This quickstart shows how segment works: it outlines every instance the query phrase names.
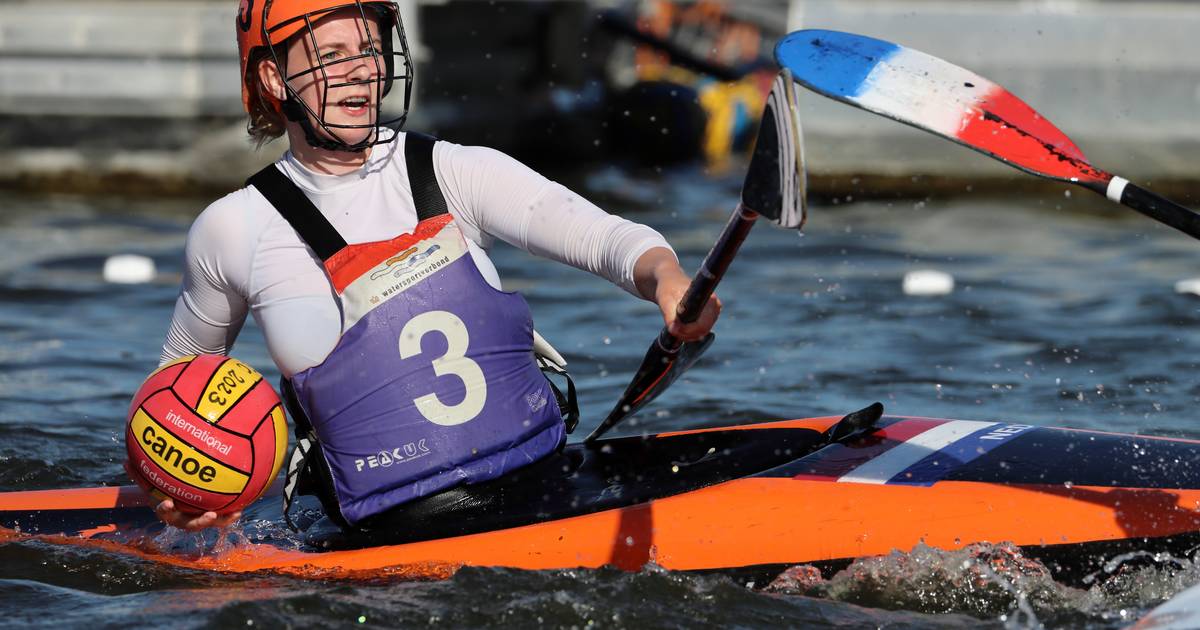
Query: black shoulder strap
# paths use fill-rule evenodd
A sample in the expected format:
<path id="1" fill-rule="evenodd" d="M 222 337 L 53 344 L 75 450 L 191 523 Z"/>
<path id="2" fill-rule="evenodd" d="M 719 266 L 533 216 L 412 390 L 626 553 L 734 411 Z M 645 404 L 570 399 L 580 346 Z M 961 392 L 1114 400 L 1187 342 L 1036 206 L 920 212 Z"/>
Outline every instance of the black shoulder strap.
<path id="1" fill-rule="evenodd" d="M 248 179 L 245 183 L 259 190 L 318 256 L 323 262 L 348 245 L 344 239 L 295 184 L 284 175 L 274 164 L 270 164 Z M 405 159 L 418 219 L 423 220 L 446 214 L 448 210 L 444 197 L 434 174 L 432 156 L 436 139 L 430 136 L 407 131 L 405 145 Z"/>
<path id="2" fill-rule="evenodd" d="M 407 170 L 418 219 L 422 221 L 448 213 L 446 202 L 435 177 L 432 158 L 436 139 L 427 135 L 408 131 L 405 140 L 405 157 Z"/>
<path id="3" fill-rule="evenodd" d="M 246 181 L 247 185 L 257 188 L 313 250 L 322 261 L 327 260 L 347 245 L 345 240 L 295 184 L 289 179 L 273 164 L 269 164 Z"/>

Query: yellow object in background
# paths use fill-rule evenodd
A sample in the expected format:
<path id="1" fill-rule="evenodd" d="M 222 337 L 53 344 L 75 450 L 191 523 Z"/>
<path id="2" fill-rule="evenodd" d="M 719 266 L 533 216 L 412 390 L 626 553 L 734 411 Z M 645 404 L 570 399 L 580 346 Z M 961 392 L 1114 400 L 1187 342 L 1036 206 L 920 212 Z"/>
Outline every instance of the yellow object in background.
<path id="1" fill-rule="evenodd" d="M 765 80 L 756 72 L 734 82 L 722 82 L 671 64 L 668 56 L 649 46 L 638 46 L 635 56 L 636 76 L 640 82 L 667 82 L 689 87 L 697 93 L 699 104 L 707 116 L 702 146 L 704 158 L 710 168 L 723 169 L 742 138 L 749 138 L 756 127 L 770 87 L 770 76 Z M 689 5 L 681 5 L 663 0 L 648 0 L 639 13 L 638 25 L 641 30 L 665 40 L 670 39 L 691 49 L 707 51 L 707 58 L 714 62 L 734 67 L 755 60 L 759 55 L 763 40 L 761 30 L 753 24 L 731 18 L 720 0 L 700 0 Z"/>

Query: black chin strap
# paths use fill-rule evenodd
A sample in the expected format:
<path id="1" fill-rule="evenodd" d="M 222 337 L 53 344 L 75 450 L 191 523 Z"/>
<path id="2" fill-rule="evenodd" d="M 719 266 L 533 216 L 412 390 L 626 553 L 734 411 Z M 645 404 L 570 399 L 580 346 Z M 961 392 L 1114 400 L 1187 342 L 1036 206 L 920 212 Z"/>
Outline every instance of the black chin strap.
<path id="1" fill-rule="evenodd" d="M 332 138 L 322 137 L 318 134 L 305 110 L 289 92 L 287 99 L 282 103 L 282 110 L 287 119 L 300 125 L 304 132 L 306 141 L 311 147 L 327 150 L 361 153 L 370 147 L 396 138 L 394 133 L 388 140 L 381 140 L 380 127 L 376 126 L 373 130 L 374 135 L 357 144 L 350 145 Z M 335 133 L 330 131 L 331 136 Z"/>

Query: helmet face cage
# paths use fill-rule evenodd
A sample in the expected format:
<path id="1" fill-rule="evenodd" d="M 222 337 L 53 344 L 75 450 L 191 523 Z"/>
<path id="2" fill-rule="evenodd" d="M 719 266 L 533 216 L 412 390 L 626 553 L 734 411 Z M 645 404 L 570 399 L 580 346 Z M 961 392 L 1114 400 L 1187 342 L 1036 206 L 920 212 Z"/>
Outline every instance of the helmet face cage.
<path id="1" fill-rule="evenodd" d="M 263 41 L 270 41 L 272 32 L 295 26 L 296 22 L 302 22 L 300 29 L 293 37 L 305 37 L 316 58 L 316 65 L 290 74 L 276 47 L 270 47 L 272 57 L 283 75 L 287 97 L 283 105 L 285 115 L 302 126 L 309 144 L 318 148 L 357 152 L 378 144 L 389 142 L 398 134 L 380 134 L 380 126 L 398 130 L 406 119 L 410 103 L 413 78 L 413 67 L 400 14 L 395 2 L 366 2 L 373 7 L 367 9 L 361 0 L 356 0 L 292 18 L 267 29 L 267 16 L 273 3 L 268 0 L 263 9 Z M 322 57 L 313 25 L 321 18 L 341 9 L 353 9 L 362 33 L 370 33 L 369 16 L 375 16 L 379 25 L 380 47 L 370 46 L 366 51 L 326 62 Z M 360 124 L 340 124 L 328 122 L 326 118 L 330 90 L 358 85 L 370 86 L 375 103 L 372 121 Z M 292 82 L 310 75 L 321 86 L 319 107 L 315 109 L 300 97 Z M 398 80 L 403 84 L 403 106 L 398 115 L 383 121 L 382 101 Z M 339 131 L 370 128 L 370 133 L 358 142 L 347 142 Z M 347 76 L 355 66 L 363 63 L 374 69 L 368 78 L 353 80 Z M 317 134 L 313 121 L 325 134 Z M 343 78 L 331 81 L 330 75 Z"/>

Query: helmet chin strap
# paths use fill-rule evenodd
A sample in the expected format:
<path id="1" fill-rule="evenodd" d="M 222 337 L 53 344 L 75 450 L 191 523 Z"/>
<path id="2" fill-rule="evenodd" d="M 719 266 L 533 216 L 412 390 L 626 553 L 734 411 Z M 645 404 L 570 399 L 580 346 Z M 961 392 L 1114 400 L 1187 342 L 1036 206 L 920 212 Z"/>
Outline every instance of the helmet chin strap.
<path id="1" fill-rule="evenodd" d="M 289 88 L 286 100 L 282 104 L 282 111 L 288 120 L 299 124 L 304 132 L 306 141 L 310 146 L 320 149 L 361 153 L 378 142 L 367 141 L 372 137 L 353 145 L 337 140 L 332 137 L 322 137 L 314 127 L 305 109 L 294 96 Z M 378 125 L 374 130 L 375 137 L 378 138 L 379 132 Z M 334 132 L 329 132 L 329 136 L 335 136 Z"/>

